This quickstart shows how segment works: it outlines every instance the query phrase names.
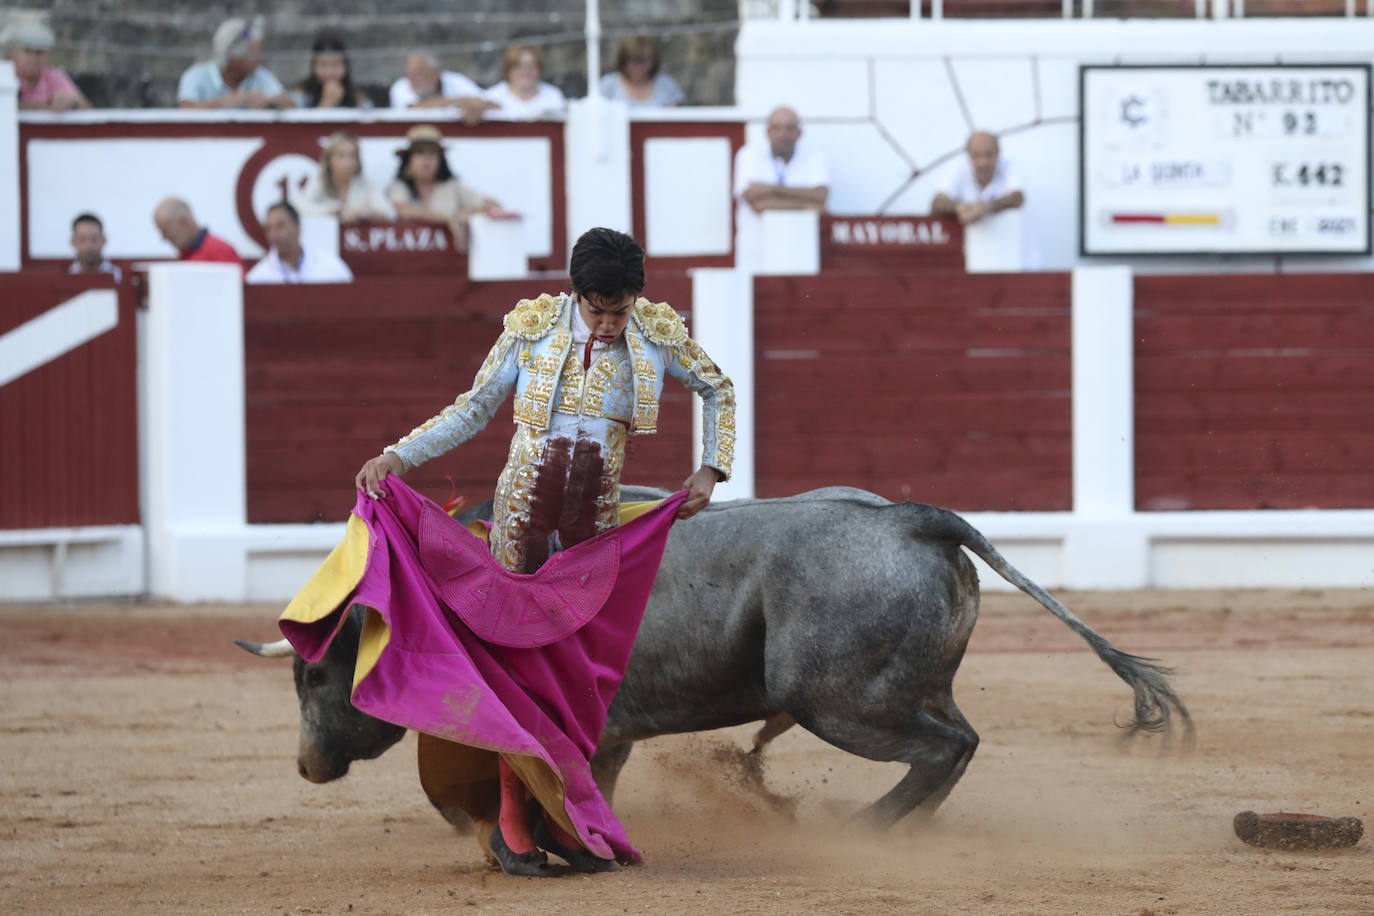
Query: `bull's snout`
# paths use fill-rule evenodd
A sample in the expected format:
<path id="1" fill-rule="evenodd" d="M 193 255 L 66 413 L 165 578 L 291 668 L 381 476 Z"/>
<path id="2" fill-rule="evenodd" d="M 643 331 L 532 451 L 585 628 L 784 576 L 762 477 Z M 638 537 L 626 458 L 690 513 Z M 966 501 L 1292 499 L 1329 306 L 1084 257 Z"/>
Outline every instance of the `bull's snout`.
<path id="1" fill-rule="evenodd" d="M 341 778 L 347 774 L 350 764 L 349 760 L 328 757 L 322 754 L 312 745 L 302 741 L 298 750 L 297 767 L 301 777 L 314 784 L 322 784 Z"/>

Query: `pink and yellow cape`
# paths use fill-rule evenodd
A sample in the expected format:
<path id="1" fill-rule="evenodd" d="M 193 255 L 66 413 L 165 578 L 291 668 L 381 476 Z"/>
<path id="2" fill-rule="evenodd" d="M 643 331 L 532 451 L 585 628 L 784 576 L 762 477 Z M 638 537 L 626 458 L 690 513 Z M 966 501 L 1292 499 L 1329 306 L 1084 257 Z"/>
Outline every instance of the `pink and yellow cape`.
<path id="1" fill-rule="evenodd" d="M 280 629 L 306 662 L 321 659 L 353 603 L 367 608 L 354 676 L 352 702 L 359 711 L 420 732 L 419 759 L 422 785 L 431 799 L 464 808 L 480 824 L 497 820 L 497 755 L 504 757 L 551 816 L 598 856 L 636 863 L 642 859 L 594 783 L 588 763 L 605 724 L 607 710 L 621 682 L 676 511 L 687 496 L 684 491 L 658 503 L 624 504 L 620 526 L 554 555 L 538 572 L 526 576 L 507 572 L 488 552 L 485 525 L 465 527 L 392 475 L 385 484 L 389 496 L 374 501 L 359 493 L 343 539 L 279 618 Z"/>

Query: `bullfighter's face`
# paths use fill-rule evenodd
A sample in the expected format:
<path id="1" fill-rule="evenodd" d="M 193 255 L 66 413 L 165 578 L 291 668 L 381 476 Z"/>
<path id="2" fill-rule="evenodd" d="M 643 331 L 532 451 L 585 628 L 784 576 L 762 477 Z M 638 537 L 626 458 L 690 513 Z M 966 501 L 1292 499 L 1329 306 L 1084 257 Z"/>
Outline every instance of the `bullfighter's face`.
<path id="1" fill-rule="evenodd" d="M 618 297 L 603 297 L 593 293 L 577 295 L 578 308 L 582 317 L 595 337 L 608 345 L 620 337 L 629 321 L 632 307 L 636 299 L 635 293 L 628 293 Z"/>

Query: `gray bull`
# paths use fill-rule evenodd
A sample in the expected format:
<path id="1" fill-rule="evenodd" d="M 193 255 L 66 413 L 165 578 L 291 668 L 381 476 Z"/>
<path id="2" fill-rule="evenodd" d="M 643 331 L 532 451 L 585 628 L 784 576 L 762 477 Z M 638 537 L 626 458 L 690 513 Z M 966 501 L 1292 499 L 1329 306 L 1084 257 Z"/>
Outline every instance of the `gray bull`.
<path id="1" fill-rule="evenodd" d="M 1135 692 L 1132 731 L 1163 731 L 1176 713 L 1191 735 L 1191 720 L 1158 664 L 1121 652 L 1007 562 L 980 533 L 954 512 L 926 505 L 891 502 L 860 489 L 828 488 L 785 498 L 714 503 L 694 519 L 673 528 L 624 680 L 609 710 L 608 721 L 592 766 L 608 801 L 634 741 L 652 736 L 712 729 L 767 719 L 759 744 L 796 722 L 825 741 L 867 759 L 906 762 L 911 768 L 891 790 L 860 814 L 870 824 L 883 830 L 918 807 L 931 813 L 962 777 L 980 738 L 955 705 L 950 686 L 977 618 L 980 587 L 966 548 L 1066 624 Z M 301 705 L 300 772 L 320 783 L 345 775 L 351 760 L 375 758 L 402 737 L 404 730 L 359 713 L 348 701 L 360 621 L 356 611 L 321 663 L 294 662 L 296 686 Z M 239 644 L 260 654 L 290 654 L 282 644 Z M 658 498 L 664 493 L 626 487 L 624 498 Z M 462 824 L 456 812 L 442 811 L 448 820 Z"/>

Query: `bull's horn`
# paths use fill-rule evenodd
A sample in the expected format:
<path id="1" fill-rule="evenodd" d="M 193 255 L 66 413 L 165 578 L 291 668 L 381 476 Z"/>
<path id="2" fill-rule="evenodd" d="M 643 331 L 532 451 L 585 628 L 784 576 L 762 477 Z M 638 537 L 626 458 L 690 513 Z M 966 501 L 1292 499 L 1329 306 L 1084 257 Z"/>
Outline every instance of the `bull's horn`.
<path id="1" fill-rule="evenodd" d="M 290 657 L 295 655 L 295 651 L 287 639 L 283 639 L 267 644 L 234 639 L 233 642 L 245 650 L 256 655 L 267 658 L 273 658 Z"/>

